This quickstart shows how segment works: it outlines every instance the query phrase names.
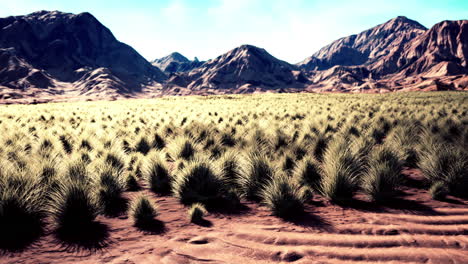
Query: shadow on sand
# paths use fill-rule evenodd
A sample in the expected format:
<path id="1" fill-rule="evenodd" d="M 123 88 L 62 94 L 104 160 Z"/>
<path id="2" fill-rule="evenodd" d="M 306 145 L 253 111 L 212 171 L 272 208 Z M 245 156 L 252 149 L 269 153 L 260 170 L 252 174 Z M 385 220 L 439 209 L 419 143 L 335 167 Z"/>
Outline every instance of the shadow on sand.
<path id="1" fill-rule="evenodd" d="M 155 235 L 162 234 L 166 232 L 167 231 L 165 225 L 162 221 L 155 219 L 151 219 L 153 220 L 149 221 L 135 225 L 135 227 L 146 234 Z"/>
<path id="2" fill-rule="evenodd" d="M 392 210 L 400 210 L 406 213 L 424 215 L 437 215 L 441 214 L 435 211 L 434 211 L 432 207 L 425 205 L 419 201 L 409 200 L 403 199 L 399 197 L 392 197 L 378 203 L 367 201 L 354 199 L 338 203 L 336 204 L 340 206 L 346 208 L 350 208 L 362 211 L 381 213 L 388 212 Z"/>
<path id="3" fill-rule="evenodd" d="M 305 212 L 295 215 L 287 217 L 285 217 L 281 218 L 285 221 L 304 228 L 319 229 L 317 230 L 329 231 L 333 230 L 333 228 L 332 224 L 323 218 L 318 215 L 305 211 Z"/>
<path id="4" fill-rule="evenodd" d="M 5 255 L 10 253 L 14 253 L 21 252 L 25 250 L 29 247 L 35 244 L 38 240 L 44 233 L 42 222 L 38 222 L 33 220 L 29 220 L 26 218 L 19 218 L 13 223 L 0 223 L 0 256 Z"/>
<path id="5" fill-rule="evenodd" d="M 89 224 L 82 226 L 78 228 L 64 228 L 56 230 L 56 238 L 61 245 L 66 248 L 67 251 L 72 251 L 76 252 L 83 251 L 98 251 L 106 247 L 109 243 L 109 234 L 108 227 L 102 223 L 96 221 Z"/>

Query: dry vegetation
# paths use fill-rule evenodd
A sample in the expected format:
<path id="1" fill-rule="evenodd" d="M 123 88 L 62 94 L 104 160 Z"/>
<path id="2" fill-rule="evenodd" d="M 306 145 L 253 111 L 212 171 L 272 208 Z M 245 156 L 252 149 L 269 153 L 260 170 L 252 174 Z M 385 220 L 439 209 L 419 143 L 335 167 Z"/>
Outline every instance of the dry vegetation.
<path id="1" fill-rule="evenodd" d="M 135 226 L 149 230 L 157 215 L 157 206 L 150 197 L 140 196 L 129 202 L 124 193 L 145 188 L 159 195 L 172 195 L 188 208 L 190 222 L 200 223 L 207 211 L 238 210 L 244 201 L 253 201 L 268 208 L 276 216 L 287 219 L 301 214 L 307 201 L 318 194 L 337 204 L 350 202 L 357 193 L 364 193 L 369 200 L 378 204 L 392 198 L 405 181 L 401 174 L 403 167 L 419 168 L 426 177 L 427 187 L 435 199 L 444 199 L 445 195 L 462 196 L 468 192 L 468 93 L 416 93 L 377 95 L 309 94 L 289 94 L 199 97 L 172 97 L 153 100 L 139 100 L 58 104 L 0 106 L 0 250 L 19 250 L 40 237 L 44 230 L 51 230 L 64 242 L 86 247 L 92 246 L 88 238 L 83 238 L 84 230 L 101 230 L 96 216 L 116 217 L 127 214 L 134 220 Z"/>

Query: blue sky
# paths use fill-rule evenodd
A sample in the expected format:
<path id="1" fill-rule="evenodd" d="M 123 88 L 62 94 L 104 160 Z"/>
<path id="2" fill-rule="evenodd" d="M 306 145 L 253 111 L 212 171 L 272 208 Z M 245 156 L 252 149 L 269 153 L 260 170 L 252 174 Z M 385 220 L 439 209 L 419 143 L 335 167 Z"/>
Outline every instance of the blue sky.
<path id="1" fill-rule="evenodd" d="M 192 0 L 120 0 L 84 0 L 74 1 L 52 0 L 0 0 L 0 17 L 25 14 L 40 10 L 58 10 L 67 12 L 78 13 L 86 11 L 91 13 L 110 29 L 119 40 L 132 46 L 149 60 L 167 55 L 173 51 L 178 51 L 191 59 L 195 56 L 203 60 L 213 58 L 241 44 L 250 44 L 265 48 L 274 56 L 292 63 L 298 62 L 309 56 L 323 46 L 338 38 L 360 32 L 402 14 L 428 27 L 443 20 L 468 19 L 468 0 L 332 0 Z"/>

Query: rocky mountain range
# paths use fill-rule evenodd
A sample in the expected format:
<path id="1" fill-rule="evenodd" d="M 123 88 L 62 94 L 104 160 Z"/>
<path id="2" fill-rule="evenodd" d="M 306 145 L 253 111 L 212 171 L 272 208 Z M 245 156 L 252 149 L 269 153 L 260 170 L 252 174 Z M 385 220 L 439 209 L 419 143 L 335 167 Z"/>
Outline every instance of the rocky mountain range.
<path id="1" fill-rule="evenodd" d="M 177 74 L 169 79 L 167 87 L 169 88 L 175 86 L 185 87 L 190 91 L 197 93 L 203 92 L 216 93 L 222 90 L 223 93 L 251 93 L 260 90 L 275 90 L 285 88 L 303 88 L 308 81 L 298 67 L 276 58 L 269 54 L 266 50 L 250 45 L 242 45 L 216 58 L 205 63 L 201 66 L 189 72 Z"/>
<path id="2" fill-rule="evenodd" d="M 271 92 L 374 92 L 433 90 L 468 90 L 468 20 L 443 21 L 428 29 L 416 21 L 400 16 L 358 34 L 336 40 L 296 65 L 277 59 L 265 50 L 251 45 L 242 45 L 214 59 L 205 62 L 188 59 L 179 53 L 175 52 L 165 57 L 149 62 L 128 45 L 118 41 L 110 31 L 89 13 L 73 14 L 56 11 L 40 11 L 28 15 L 0 18 L 0 102 L 57 101 L 107 99 L 169 95 Z"/>

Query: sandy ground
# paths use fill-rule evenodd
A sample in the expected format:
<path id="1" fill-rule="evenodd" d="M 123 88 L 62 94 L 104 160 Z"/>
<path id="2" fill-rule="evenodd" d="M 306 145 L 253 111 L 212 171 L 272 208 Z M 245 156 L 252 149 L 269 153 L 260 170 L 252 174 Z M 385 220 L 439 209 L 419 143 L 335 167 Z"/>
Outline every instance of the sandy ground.
<path id="1" fill-rule="evenodd" d="M 78 248 L 58 242 L 52 234 L 47 234 L 32 246 L 21 253 L 6 253 L 0 256 L 0 263 L 172 263 L 176 264 L 205 263 L 350 263 L 358 262 L 377 263 L 468 263 L 468 201 L 452 197 L 444 201 L 433 201 L 421 185 L 421 176 L 417 170 L 405 170 L 409 180 L 397 199 L 382 206 L 374 206 L 358 194 L 353 204 L 339 206 L 330 204 L 318 196 L 308 203 L 306 215 L 292 222 L 286 222 L 272 216 L 268 210 L 253 203 L 243 203 L 247 206 L 244 211 L 234 214 L 211 213 L 207 217 L 207 222 L 202 226 L 190 224 L 187 218 L 186 209 L 171 197 L 161 197 L 151 194 L 158 206 L 160 214 L 158 218 L 160 226 L 152 232 L 142 232 L 133 227 L 131 219 L 125 217 L 115 218 L 100 217 L 99 220 L 107 230 L 99 242 L 90 249 Z M 126 194 L 131 198 L 139 194 L 135 192 Z M 149 193 L 146 189 L 141 192 Z"/>

